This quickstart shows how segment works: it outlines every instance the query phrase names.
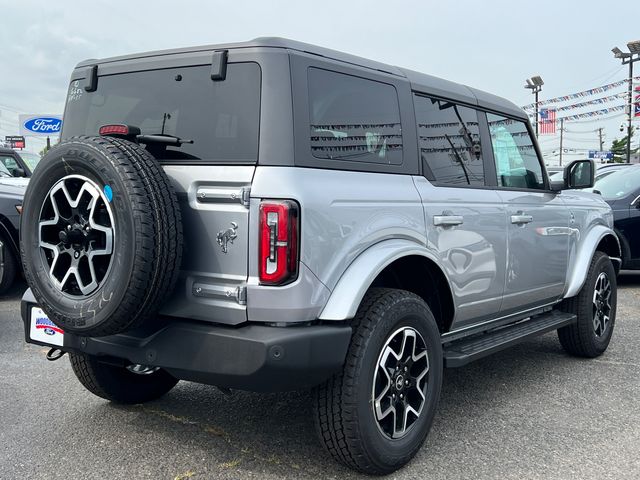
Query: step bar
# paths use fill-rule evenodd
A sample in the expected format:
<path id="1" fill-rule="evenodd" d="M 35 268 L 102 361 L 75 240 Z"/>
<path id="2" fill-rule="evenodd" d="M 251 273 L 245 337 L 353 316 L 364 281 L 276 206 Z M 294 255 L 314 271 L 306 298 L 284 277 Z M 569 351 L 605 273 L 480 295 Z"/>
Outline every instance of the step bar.
<path id="1" fill-rule="evenodd" d="M 514 345 L 526 340 L 574 323 L 578 320 L 575 314 L 553 310 L 547 313 L 537 315 L 513 324 L 501 327 L 465 338 L 443 344 L 445 367 L 450 368 L 461 367 L 473 361 Z"/>

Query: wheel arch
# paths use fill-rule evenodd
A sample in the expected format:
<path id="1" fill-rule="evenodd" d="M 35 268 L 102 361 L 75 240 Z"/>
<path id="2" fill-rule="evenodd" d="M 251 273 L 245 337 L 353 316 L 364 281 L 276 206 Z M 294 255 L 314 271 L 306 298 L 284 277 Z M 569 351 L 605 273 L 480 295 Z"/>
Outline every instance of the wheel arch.
<path id="1" fill-rule="evenodd" d="M 5 216 L 0 214 L 0 235 L 6 239 L 10 249 L 14 256 L 19 260 L 18 233 L 16 229 L 13 225 L 9 218 Z"/>
<path id="2" fill-rule="evenodd" d="M 607 254 L 612 260 L 617 273 L 620 268 L 621 257 L 622 253 L 619 239 L 616 235 L 613 230 L 602 225 L 598 225 L 589 231 L 578 250 L 568 275 L 568 283 L 564 298 L 569 298 L 575 296 L 581 289 L 585 281 L 591 260 L 596 251 L 601 251 Z"/>
<path id="3" fill-rule="evenodd" d="M 345 320 L 354 317 L 361 302 L 369 288 L 374 287 L 396 288 L 411 291 L 425 300 L 436 318 L 441 333 L 448 331 L 453 321 L 455 308 L 452 295 L 447 277 L 432 254 L 423 246 L 408 240 L 387 240 L 374 245 L 358 256 L 345 271 L 338 282 L 319 317 L 320 320 Z"/>

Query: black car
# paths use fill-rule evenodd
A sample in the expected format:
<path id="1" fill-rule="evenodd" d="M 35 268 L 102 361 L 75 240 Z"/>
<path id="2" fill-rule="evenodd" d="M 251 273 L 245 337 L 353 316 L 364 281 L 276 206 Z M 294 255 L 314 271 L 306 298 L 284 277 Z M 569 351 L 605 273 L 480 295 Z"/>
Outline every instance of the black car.
<path id="1" fill-rule="evenodd" d="M 599 191 L 614 211 L 614 228 L 620 240 L 622 248 L 622 269 L 640 269 L 640 165 L 633 165 L 615 171 L 595 182 L 594 190 Z"/>
<path id="2" fill-rule="evenodd" d="M 30 177 L 35 163 L 25 161 L 19 153 L 13 149 L 0 147 L 0 178 L 5 177 Z"/>
<path id="3" fill-rule="evenodd" d="M 21 178 L 9 177 L 0 175 L 0 295 L 10 288 L 16 276 L 21 270 L 19 250 L 19 221 L 23 200 L 25 190 L 29 180 L 26 178 Z"/>

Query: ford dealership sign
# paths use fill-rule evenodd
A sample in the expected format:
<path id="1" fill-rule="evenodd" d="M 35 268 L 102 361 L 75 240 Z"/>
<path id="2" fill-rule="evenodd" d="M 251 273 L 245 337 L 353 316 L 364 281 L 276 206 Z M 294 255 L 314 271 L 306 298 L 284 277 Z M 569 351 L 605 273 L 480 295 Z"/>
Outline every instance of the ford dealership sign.
<path id="1" fill-rule="evenodd" d="M 59 115 L 20 115 L 19 124 L 20 122 L 20 133 L 25 136 L 57 136 L 60 134 L 62 127 L 62 117 Z"/>

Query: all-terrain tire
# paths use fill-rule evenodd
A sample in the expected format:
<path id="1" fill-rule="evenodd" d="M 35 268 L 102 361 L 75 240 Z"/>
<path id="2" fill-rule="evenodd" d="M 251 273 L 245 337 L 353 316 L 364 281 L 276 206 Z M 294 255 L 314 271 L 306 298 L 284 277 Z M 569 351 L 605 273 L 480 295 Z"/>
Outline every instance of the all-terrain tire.
<path id="1" fill-rule="evenodd" d="M 317 433 L 326 450 L 337 460 L 351 468 L 364 473 L 377 475 L 391 473 L 409 462 L 421 447 L 431 427 L 441 390 L 443 362 L 440 335 L 434 318 L 429 308 L 421 298 L 407 291 L 375 288 L 366 294 L 352 323 L 353 333 L 343 369 L 314 391 L 314 414 Z M 395 438 L 387 435 L 376 418 L 374 392 L 377 385 L 374 376 L 388 342 L 407 327 L 420 334 L 426 347 L 428 366 L 425 401 L 418 417 L 401 438 Z"/>
<path id="2" fill-rule="evenodd" d="M 0 268 L 0 295 L 6 292 L 12 285 L 15 279 L 17 272 L 17 263 L 7 239 L 2 235 L 0 235 L 0 241 L 2 244 L 4 264 Z"/>
<path id="3" fill-rule="evenodd" d="M 152 373 L 144 374 L 135 374 L 124 367 L 101 362 L 97 357 L 80 353 L 69 353 L 70 361 L 74 373 L 84 387 L 95 395 L 115 403 L 128 404 L 144 403 L 158 398 L 169 392 L 179 381 L 163 370 L 158 370 Z"/>
<path id="4" fill-rule="evenodd" d="M 68 332 L 89 336 L 111 335 L 135 328 L 153 317 L 163 302 L 172 292 L 178 276 L 182 257 L 182 229 L 181 214 L 175 193 L 162 167 L 145 149 L 134 143 L 118 138 L 78 136 L 70 138 L 50 150 L 34 172 L 26 192 L 21 223 L 21 255 L 26 279 L 39 305 L 56 325 Z M 83 237 L 85 228 L 91 233 L 85 214 L 104 216 L 104 224 L 112 230 L 112 256 L 94 257 L 102 261 L 92 271 L 83 263 L 83 274 L 90 286 L 82 290 L 76 275 L 65 277 L 73 265 L 73 255 L 78 255 L 80 263 L 91 242 Z M 81 190 L 87 187 L 102 209 L 94 214 L 85 204 L 89 196 Z M 43 247 L 39 238 L 45 234 L 53 238 L 46 241 L 47 247 Z M 99 231 L 93 234 L 106 245 L 105 235 Z M 54 246 L 64 253 L 55 258 Z M 45 226 L 47 221 L 54 222 L 58 217 L 58 224 Z M 58 214 L 63 207 L 72 214 Z M 71 204 L 83 199 L 76 208 Z"/>
<path id="5" fill-rule="evenodd" d="M 597 357 L 606 351 L 611 339 L 615 323 L 617 300 L 617 294 L 616 273 L 611 261 L 604 252 L 596 251 L 592 259 L 584 285 L 577 296 L 564 300 L 561 306 L 562 311 L 577 314 L 577 323 L 558 329 L 559 340 L 564 350 L 573 355 L 582 357 L 591 358 Z M 598 280 L 603 274 L 610 285 L 609 310 L 608 320 L 605 328 L 597 332 L 594 316 L 597 310 L 594 305 L 594 294 L 598 284 Z"/>

